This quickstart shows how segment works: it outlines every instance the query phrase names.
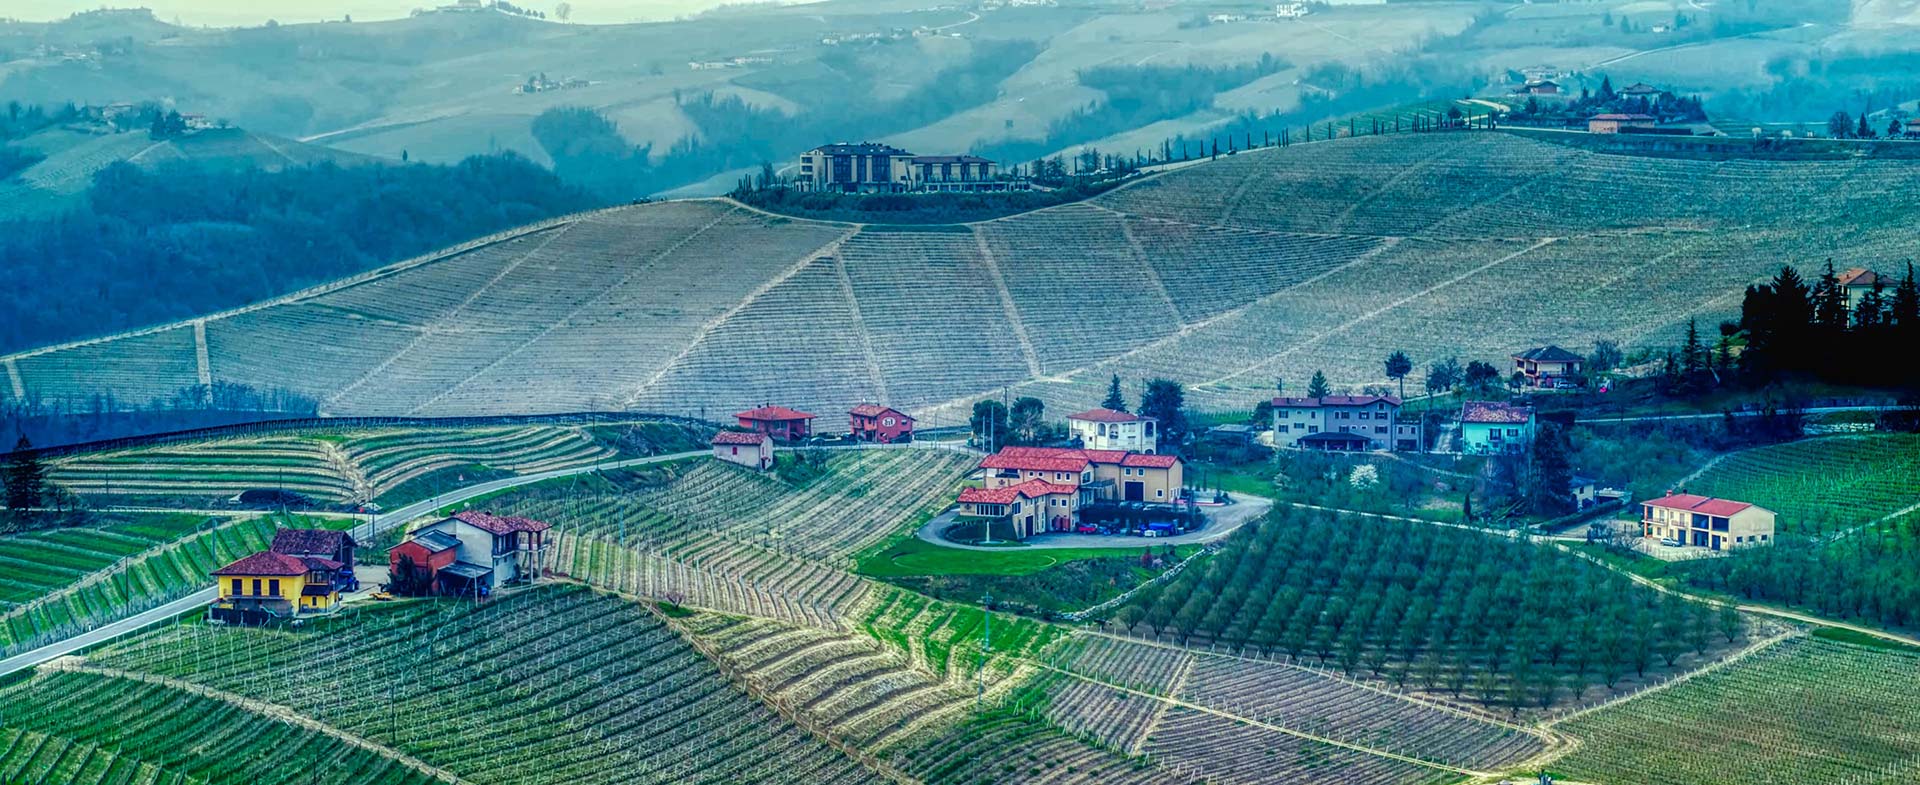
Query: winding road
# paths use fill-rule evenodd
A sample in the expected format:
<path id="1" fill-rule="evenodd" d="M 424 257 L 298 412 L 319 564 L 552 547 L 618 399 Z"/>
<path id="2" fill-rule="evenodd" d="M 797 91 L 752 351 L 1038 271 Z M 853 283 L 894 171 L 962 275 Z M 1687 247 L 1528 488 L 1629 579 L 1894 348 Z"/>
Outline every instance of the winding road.
<path id="1" fill-rule="evenodd" d="M 529 474 L 485 482 L 436 496 L 377 516 L 352 528 L 351 533 L 358 543 L 372 543 L 380 532 L 432 512 L 445 505 L 466 501 L 500 491 L 554 479 L 612 469 L 674 461 L 708 454 L 706 449 L 623 460 Z M 75 636 L 0 661 L 0 678 L 8 675 L 99 644 L 205 606 L 217 598 L 217 591 L 210 587 L 169 603 Z"/>

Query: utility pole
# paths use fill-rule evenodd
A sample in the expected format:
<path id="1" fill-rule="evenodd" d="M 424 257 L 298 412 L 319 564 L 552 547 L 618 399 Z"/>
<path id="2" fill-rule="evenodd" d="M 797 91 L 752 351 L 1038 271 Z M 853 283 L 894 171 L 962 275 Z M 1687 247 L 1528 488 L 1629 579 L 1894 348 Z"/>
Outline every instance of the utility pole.
<path id="1" fill-rule="evenodd" d="M 982 601 L 984 617 L 983 642 L 980 658 L 980 664 L 976 674 L 976 704 L 980 703 L 984 696 L 984 672 L 988 656 L 991 651 L 991 611 L 992 599 L 990 591 L 983 595 Z"/>

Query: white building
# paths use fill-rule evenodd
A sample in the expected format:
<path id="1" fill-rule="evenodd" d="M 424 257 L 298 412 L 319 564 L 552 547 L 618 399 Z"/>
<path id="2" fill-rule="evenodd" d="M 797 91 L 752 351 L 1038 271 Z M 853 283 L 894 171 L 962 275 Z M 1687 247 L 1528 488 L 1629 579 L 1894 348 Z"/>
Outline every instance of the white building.
<path id="1" fill-rule="evenodd" d="M 712 454 L 717 459 L 763 471 L 771 468 L 774 461 L 774 444 L 767 434 L 755 432 L 721 431 L 711 439 Z"/>
<path id="2" fill-rule="evenodd" d="M 1291 2 L 1287 3 L 1280 3 L 1275 5 L 1275 16 L 1282 19 L 1297 19 L 1308 15 L 1310 11 L 1305 2 Z"/>
<path id="3" fill-rule="evenodd" d="M 1642 503 L 1642 536 L 1676 542 L 1683 547 L 1699 547 L 1717 551 L 1770 544 L 1775 528 L 1775 513 L 1750 503 L 1686 494 L 1671 494 Z"/>
<path id="4" fill-rule="evenodd" d="M 1401 400 L 1391 395 L 1338 396 L 1319 397 L 1280 397 L 1272 399 L 1274 447 L 1345 451 L 1390 450 L 1418 450 L 1420 441 L 1418 425 L 1397 423 Z"/>
<path id="5" fill-rule="evenodd" d="M 1157 449 L 1157 419 L 1109 409 L 1098 408 L 1067 416 L 1069 435 L 1080 441 L 1084 448 L 1098 450 L 1118 450 L 1154 454 Z"/>

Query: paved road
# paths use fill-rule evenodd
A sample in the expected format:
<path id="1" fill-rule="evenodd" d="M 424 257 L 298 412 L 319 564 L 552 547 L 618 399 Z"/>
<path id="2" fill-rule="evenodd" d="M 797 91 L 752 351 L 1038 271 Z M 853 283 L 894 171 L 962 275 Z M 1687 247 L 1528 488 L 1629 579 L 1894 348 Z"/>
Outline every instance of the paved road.
<path id="1" fill-rule="evenodd" d="M 1724 418 L 1726 414 L 1722 412 L 1713 413 L 1660 415 L 1646 415 L 1604 418 L 1579 418 L 1574 421 L 1581 424 L 1675 421 Z M 1847 412 L 1875 412 L 1896 410 L 1906 408 L 1898 405 L 1888 404 L 1886 405 L 1868 405 L 1817 407 L 1799 410 L 1803 414 L 1821 414 Z M 1734 411 L 1732 416 L 1739 417 L 1761 416 L 1766 413 L 1759 411 Z"/>
<path id="2" fill-rule="evenodd" d="M 952 542 L 941 537 L 939 533 L 954 522 L 955 514 L 951 511 L 935 516 L 916 533 L 924 541 L 946 547 L 968 550 L 1005 552 L 1009 550 L 1084 548 L 1137 548 L 1145 546 L 1177 545 L 1210 542 L 1228 536 L 1245 523 L 1265 513 L 1273 504 L 1271 499 L 1236 493 L 1230 493 L 1237 503 L 1229 506 L 1203 508 L 1212 518 L 1205 529 L 1172 537 L 1150 539 L 1120 535 L 1086 535 L 1074 533 L 1047 533 L 1026 539 L 1024 548 L 1016 546 L 980 546 Z"/>
<path id="3" fill-rule="evenodd" d="M 441 506 L 457 503 L 498 491 L 558 478 L 610 469 L 665 462 L 706 455 L 706 449 L 548 471 L 485 482 L 418 502 L 380 515 L 351 529 L 353 536 L 361 543 L 373 543 L 379 532 L 437 510 Z M 62 641 L 0 661 L 1 677 L 104 642 L 207 605 L 217 598 L 216 590 L 210 587 L 167 604 Z"/>

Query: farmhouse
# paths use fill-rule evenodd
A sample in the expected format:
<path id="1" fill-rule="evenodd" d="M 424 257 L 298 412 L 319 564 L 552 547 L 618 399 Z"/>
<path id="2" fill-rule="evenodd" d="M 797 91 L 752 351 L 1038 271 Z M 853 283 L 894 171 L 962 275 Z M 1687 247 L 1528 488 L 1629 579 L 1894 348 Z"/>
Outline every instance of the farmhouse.
<path id="1" fill-rule="evenodd" d="M 1485 455 L 1523 453 L 1531 443 L 1535 429 L 1535 412 L 1531 406 L 1484 401 L 1469 401 L 1462 404 L 1461 420 L 1462 453 Z"/>
<path id="2" fill-rule="evenodd" d="M 1839 275 L 1839 282 L 1846 294 L 1849 311 L 1856 310 L 1864 297 L 1873 290 L 1877 283 L 1885 289 L 1890 289 L 1896 282 L 1888 279 L 1869 269 L 1856 267 L 1847 270 Z"/>
<path id="3" fill-rule="evenodd" d="M 535 578 L 537 557 L 546 547 L 544 535 L 551 524 L 515 516 L 498 516 L 482 511 L 461 511 L 416 530 L 411 538 L 389 550 L 389 566 L 393 574 L 427 593 L 487 596 L 505 584 Z"/>
<path id="4" fill-rule="evenodd" d="M 1560 85 L 1554 81 L 1542 79 L 1543 80 L 1528 80 L 1518 92 L 1530 95 L 1558 95 L 1560 91 Z"/>
<path id="5" fill-rule="evenodd" d="M 811 422 L 816 415 L 780 406 L 764 406 L 759 408 L 737 413 L 736 418 L 739 426 L 748 430 L 765 434 L 779 441 L 799 441 L 812 436 Z"/>
<path id="6" fill-rule="evenodd" d="M 1619 96 L 1634 98 L 1642 98 L 1651 100 L 1666 92 L 1652 85 L 1642 82 L 1630 85 L 1618 91 Z"/>
<path id="7" fill-rule="evenodd" d="M 915 419 L 895 409 L 877 404 L 868 403 L 858 405 L 849 410 L 849 434 L 857 441 L 873 443 L 904 443 L 912 440 Z"/>
<path id="8" fill-rule="evenodd" d="M 1684 547 L 1701 547 L 1717 551 L 1770 543 L 1775 527 L 1775 513 L 1753 504 L 1690 494 L 1669 494 L 1642 504 L 1642 536 L 1675 542 Z"/>
<path id="9" fill-rule="evenodd" d="M 1573 386 L 1571 377 L 1579 374 L 1584 360 L 1581 356 L 1553 345 L 1533 348 L 1510 356 L 1514 362 L 1513 371 L 1525 378 L 1527 387 L 1545 389 Z"/>
<path id="10" fill-rule="evenodd" d="M 1904 122 L 1904 135 L 1910 138 L 1920 137 L 1920 117 L 1907 118 Z"/>
<path id="11" fill-rule="evenodd" d="M 1588 120 L 1588 132 L 1597 134 L 1620 133 L 1625 129 L 1653 129 L 1656 125 L 1656 119 L 1650 115 L 1638 113 L 1603 113 L 1595 115 Z"/>
<path id="12" fill-rule="evenodd" d="M 1182 462 L 1175 456 L 1111 450 L 1028 447 L 1008 447 L 982 460 L 984 487 L 962 490 L 960 514 L 965 517 L 1008 518 L 1017 536 L 1071 529 L 1077 523 L 1080 508 L 1098 502 L 1177 502 L 1184 479 Z"/>
<path id="13" fill-rule="evenodd" d="M 1337 451 L 1408 450 L 1418 449 L 1418 425 L 1408 424 L 1403 428 L 1396 421 L 1402 401 L 1392 395 L 1340 395 L 1319 397 L 1279 397 L 1272 399 L 1275 447 Z"/>
<path id="14" fill-rule="evenodd" d="M 1066 416 L 1070 438 L 1083 447 L 1095 450 L 1120 450 L 1153 454 L 1157 448 L 1157 419 L 1111 409 L 1098 408 Z"/>
<path id="15" fill-rule="evenodd" d="M 763 433 L 732 431 L 721 431 L 711 439 L 712 454 L 717 459 L 763 471 L 772 468 L 774 461 L 774 445 L 770 437 Z"/>
<path id="16" fill-rule="evenodd" d="M 340 571 L 352 567 L 330 559 L 314 557 L 301 557 L 261 550 L 213 571 L 218 597 L 208 609 L 209 618 L 229 623 L 256 624 L 306 613 L 330 612 L 338 603 L 339 589 L 335 582 Z"/>
<path id="17" fill-rule="evenodd" d="M 329 560 L 340 565 L 332 581 L 339 591 L 350 592 L 359 589 L 359 583 L 353 572 L 356 562 L 357 544 L 348 532 L 320 529 L 284 529 L 277 531 L 269 547 L 270 552 L 296 557 Z"/>

